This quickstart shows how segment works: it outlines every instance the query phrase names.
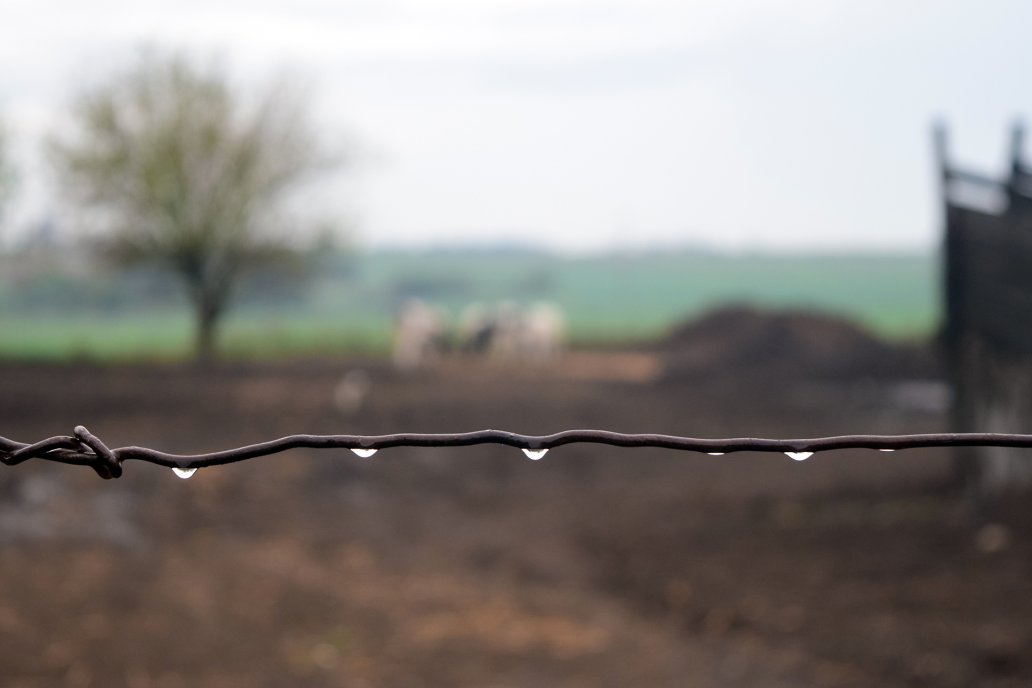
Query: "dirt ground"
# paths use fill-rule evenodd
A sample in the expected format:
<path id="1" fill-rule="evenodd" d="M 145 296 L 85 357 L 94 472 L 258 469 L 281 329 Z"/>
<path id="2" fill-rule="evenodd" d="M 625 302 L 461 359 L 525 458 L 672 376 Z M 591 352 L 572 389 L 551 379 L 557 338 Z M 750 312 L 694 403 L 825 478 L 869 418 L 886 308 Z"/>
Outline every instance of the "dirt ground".
<path id="1" fill-rule="evenodd" d="M 950 458 L 943 452 L 833 452 L 799 463 L 776 455 L 695 456 L 676 452 L 569 445 L 534 463 L 509 448 L 391 449 L 365 460 L 346 452 L 297 452 L 201 471 L 187 481 L 151 465 L 128 463 L 122 480 L 104 482 L 87 469 L 33 462 L 0 470 L 0 685 L 13 687 L 342 686 L 352 687 L 697 686 L 1027 686 L 1032 684 L 1032 514 L 1027 499 L 1002 504 L 989 521 L 974 517 L 959 494 L 944 488 Z M 68 432 L 80 422 L 112 446 L 145 445 L 171 451 L 211 451 L 297 432 L 373 434 L 402 431 L 446 432 L 496 428 L 535 434 L 589 427 L 702 436 L 814 436 L 863 432 L 939 431 L 945 428 L 941 387 L 923 367 L 881 376 L 764 376 L 754 362 L 748 376 L 684 368 L 667 375 L 656 352 L 571 353 L 552 366 L 441 365 L 406 375 L 375 361 L 349 360 L 230 364 L 203 371 L 184 365 L 0 364 L 0 435 L 26 442 Z"/>

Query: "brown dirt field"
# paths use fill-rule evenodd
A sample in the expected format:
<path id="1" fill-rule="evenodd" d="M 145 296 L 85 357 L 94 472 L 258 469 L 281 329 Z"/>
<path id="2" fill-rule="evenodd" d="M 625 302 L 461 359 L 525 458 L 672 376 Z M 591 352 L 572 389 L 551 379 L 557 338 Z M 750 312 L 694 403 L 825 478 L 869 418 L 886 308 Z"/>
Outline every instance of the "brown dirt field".
<path id="1" fill-rule="evenodd" d="M 973 519 L 962 498 L 942 488 L 949 459 L 943 452 L 835 452 L 800 463 L 772 455 L 697 456 L 657 450 L 623 450 L 571 444 L 534 463 L 510 448 L 392 449 L 363 460 L 346 452 L 298 452 L 202 471 L 186 482 L 155 466 L 128 463 L 122 480 L 102 481 L 86 469 L 32 462 L 0 472 L 0 685 L 21 687 L 330 686 L 410 687 L 637 686 L 1029 686 L 1032 682 L 1032 510 L 1025 499 L 1001 505 L 991 527 Z M 0 435 L 27 442 L 66 432 L 80 422 L 113 446 L 140 444 L 171 451 L 214 450 L 297 432 L 445 432 L 495 428 L 538 434 L 582 427 L 704 436 L 789 436 L 943 430 L 945 421 L 935 404 L 916 401 L 923 384 L 898 378 L 838 377 L 831 379 L 664 374 L 652 353 L 571 354 L 551 368 L 446 365 L 404 376 L 375 361 L 347 360 L 225 365 L 206 371 L 175 365 L 124 366 L 0 364 Z M 346 412 L 334 406 L 334 391 L 347 370 L 365 369 L 372 384 L 361 405 Z"/>

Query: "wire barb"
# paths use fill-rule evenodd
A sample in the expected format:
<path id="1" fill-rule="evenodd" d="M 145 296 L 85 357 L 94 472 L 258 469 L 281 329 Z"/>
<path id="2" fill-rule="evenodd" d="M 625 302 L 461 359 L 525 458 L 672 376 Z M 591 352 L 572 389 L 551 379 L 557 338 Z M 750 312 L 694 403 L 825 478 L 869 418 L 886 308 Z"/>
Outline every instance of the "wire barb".
<path id="1" fill-rule="evenodd" d="M 372 436 L 299 434 L 238 448 L 202 454 L 180 455 L 134 446 L 112 449 L 82 426 L 76 426 L 72 436 L 55 436 L 30 444 L 0 437 L 0 462 L 12 466 L 33 459 L 89 466 L 105 479 L 121 477 L 123 461 L 133 460 L 179 469 L 183 471 L 237 462 L 299 449 L 346 449 L 367 451 L 398 447 L 454 447 L 487 444 L 499 444 L 531 451 L 538 459 L 549 449 L 573 443 L 591 443 L 622 447 L 647 447 L 673 449 L 715 455 L 747 451 L 789 454 L 799 456 L 830 450 L 851 449 L 894 450 L 934 447 L 982 446 L 1032 448 L 1032 435 L 989 433 L 952 433 L 897 435 L 853 435 L 806 439 L 775 439 L 753 438 L 706 439 L 657 434 L 627 434 L 601 430 L 571 430 L 543 436 L 524 435 L 505 431 L 489 430 L 451 434 L 404 433 Z"/>
<path id="2" fill-rule="evenodd" d="M 104 479 L 119 478 L 122 474 L 121 459 L 97 437 L 91 433 L 83 426 L 79 425 L 74 428 L 73 432 L 76 438 L 98 458 L 89 465 Z"/>

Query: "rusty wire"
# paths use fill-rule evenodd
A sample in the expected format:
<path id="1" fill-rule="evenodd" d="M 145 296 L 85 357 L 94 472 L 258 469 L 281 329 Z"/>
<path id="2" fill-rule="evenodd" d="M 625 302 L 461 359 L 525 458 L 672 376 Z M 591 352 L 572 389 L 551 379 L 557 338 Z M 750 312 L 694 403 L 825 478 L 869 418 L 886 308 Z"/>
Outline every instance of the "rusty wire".
<path id="1" fill-rule="evenodd" d="M 894 435 L 853 435 L 806 439 L 774 439 L 752 438 L 704 439 L 658 434 L 628 434 L 599 430 L 571 430 L 548 435 L 537 436 L 494 430 L 449 434 L 404 433 L 385 435 L 292 435 L 265 442 L 217 452 L 187 455 L 172 454 L 148 448 L 131 446 L 112 449 L 82 426 L 77 426 L 71 435 L 55 436 L 29 444 L 0 437 L 0 462 L 12 466 L 34 459 L 91 467 L 104 479 L 120 478 L 124 461 L 135 460 L 190 472 L 197 469 L 236 462 L 280 453 L 295 449 L 348 449 L 368 455 L 377 450 L 398 447 L 453 447 L 486 444 L 498 444 L 523 449 L 532 458 L 540 458 L 549 449 L 573 443 L 591 443 L 622 447 L 649 447 L 681 450 L 709 454 L 725 454 L 744 451 L 782 453 L 799 460 L 821 451 L 848 449 L 867 449 L 887 451 L 928 447 L 986 446 L 1032 448 L 1032 434 L 956 433 Z"/>

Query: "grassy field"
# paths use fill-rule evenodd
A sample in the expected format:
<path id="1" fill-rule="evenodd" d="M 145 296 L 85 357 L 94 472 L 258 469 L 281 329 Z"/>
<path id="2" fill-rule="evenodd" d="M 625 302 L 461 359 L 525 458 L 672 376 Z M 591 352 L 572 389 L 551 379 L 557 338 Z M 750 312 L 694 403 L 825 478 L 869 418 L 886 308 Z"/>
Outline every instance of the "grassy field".
<path id="1" fill-rule="evenodd" d="M 470 303 L 556 301 L 566 310 L 574 343 L 590 345 L 624 343 L 658 338 L 674 324 L 726 303 L 747 303 L 769 308 L 802 307 L 843 315 L 884 336 L 897 339 L 929 336 L 938 321 L 937 262 L 929 255 L 728 255 L 681 251 L 586 257 L 566 257 L 528 251 L 375 252 L 350 258 L 350 270 L 316 274 L 301 297 L 275 306 L 251 303 L 240 306 L 227 318 L 221 343 L 229 355 L 258 356 L 352 352 L 378 353 L 387 350 L 392 315 L 405 298 L 417 296 L 437 305 L 454 318 Z M 161 306 L 109 308 L 0 308 L 0 356 L 35 358 L 177 358 L 189 353 L 191 332 L 189 310 L 173 298 Z M 5 284 L 6 305 L 18 302 L 18 284 Z"/>

